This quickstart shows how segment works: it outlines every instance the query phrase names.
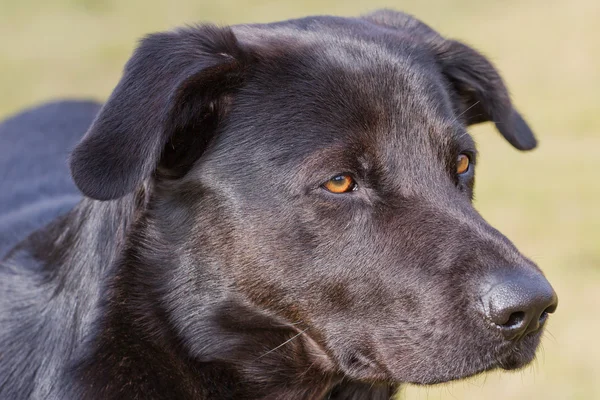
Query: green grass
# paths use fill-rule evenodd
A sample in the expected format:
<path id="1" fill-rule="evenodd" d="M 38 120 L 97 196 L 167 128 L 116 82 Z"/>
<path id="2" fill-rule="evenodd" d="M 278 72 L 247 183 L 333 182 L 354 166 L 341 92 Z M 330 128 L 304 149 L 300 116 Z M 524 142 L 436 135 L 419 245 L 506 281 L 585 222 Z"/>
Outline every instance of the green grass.
<path id="1" fill-rule="evenodd" d="M 538 134 L 541 146 L 532 153 L 520 153 L 509 147 L 489 125 L 471 129 L 480 145 L 476 205 L 484 216 L 516 243 L 521 250 L 541 265 L 561 297 L 558 312 L 552 318 L 538 358 L 532 367 L 517 373 L 494 373 L 470 380 L 429 388 L 408 387 L 402 391 L 405 399 L 600 399 L 600 347 L 595 343 L 600 331 L 600 13 L 600 2 L 596 0 L 514 0 L 496 1 L 464 0 L 361 2 L 356 0 L 312 1 L 223 0 L 145 1 L 57 0 L 0 0 L 0 117 L 43 100 L 67 96 L 106 98 L 119 78 L 122 67 L 139 37 L 147 33 L 187 23 L 210 21 L 222 24 L 245 22 L 263 22 L 312 14 L 355 15 L 384 5 L 411 12 L 446 35 L 465 40 L 481 50 L 493 60 L 506 78 L 515 102 Z"/>

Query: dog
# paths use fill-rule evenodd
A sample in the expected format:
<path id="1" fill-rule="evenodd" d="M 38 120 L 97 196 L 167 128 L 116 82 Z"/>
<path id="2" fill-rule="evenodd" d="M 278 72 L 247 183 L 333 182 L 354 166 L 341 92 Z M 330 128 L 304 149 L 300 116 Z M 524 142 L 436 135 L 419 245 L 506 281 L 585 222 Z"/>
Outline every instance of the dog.
<path id="1" fill-rule="evenodd" d="M 311 17 L 274 23 L 221 27 L 202 25 L 146 36 L 127 63 L 122 78 L 105 104 L 68 100 L 44 105 L 11 118 L 1 125 L 3 175 L 0 286 L 0 399 L 389 399 L 402 383 L 431 384 L 464 378 L 494 369 L 516 370 L 532 362 L 547 318 L 557 307 L 557 295 L 538 267 L 479 215 L 472 204 L 477 151 L 467 126 L 491 120 L 505 139 L 520 151 L 536 147 L 535 136 L 511 102 L 500 74 L 484 56 L 461 42 L 445 38 L 412 16 L 387 9 L 357 18 Z"/>

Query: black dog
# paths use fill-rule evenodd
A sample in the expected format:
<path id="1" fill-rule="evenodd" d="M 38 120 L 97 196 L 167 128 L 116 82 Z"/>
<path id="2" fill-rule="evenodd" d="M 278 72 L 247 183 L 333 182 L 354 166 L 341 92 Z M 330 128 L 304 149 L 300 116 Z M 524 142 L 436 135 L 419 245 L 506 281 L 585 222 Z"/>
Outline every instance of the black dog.
<path id="1" fill-rule="evenodd" d="M 465 126 L 490 120 L 513 146 L 524 151 L 536 146 L 533 134 L 513 107 L 499 74 L 483 56 L 460 42 L 447 40 L 407 14 L 381 11 L 361 18 L 314 17 L 264 25 L 242 25 L 224 29 L 206 25 L 148 36 L 132 56 L 116 89 L 102 108 L 92 103 L 56 103 L 17 116 L 0 127 L 2 146 L 2 263 L 0 267 L 0 399 L 250 399 L 389 398 L 402 382 L 429 384 L 467 377 L 494 368 L 517 369 L 532 361 L 547 315 L 555 310 L 558 298 L 538 268 L 472 208 L 476 150 Z M 79 200 L 61 161 L 88 125 L 92 124 L 69 158 L 73 180 L 86 198 Z"/>

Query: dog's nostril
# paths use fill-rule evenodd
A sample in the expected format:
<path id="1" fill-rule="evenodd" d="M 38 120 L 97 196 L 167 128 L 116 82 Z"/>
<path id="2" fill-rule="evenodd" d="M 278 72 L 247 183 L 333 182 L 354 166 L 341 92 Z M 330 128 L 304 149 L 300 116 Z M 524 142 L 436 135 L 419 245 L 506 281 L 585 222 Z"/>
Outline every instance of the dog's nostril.
<path id="1" fill-rule="evenodd" d="M 544 313 L 549 314 L 553 313 L 556 311 L 558 303 L 556 297 L 554 300 L 554 303 L 547 307 L 544 311 Z"/>
<path id="2" fill-rule="evenodd" d="M 513 312 L 509 317 L 505 324 L 499 325 L 505 328 L 516 328 L 523 324 L 525 317 L 525 313 L 521 311 L 517 311 L 519 312 Z"/>
<path id="3" fill-rule="evenodd" d="M 555 303 L 545 309 L 540 316 L 538 321 L 540 327 L 543 325 L 548 317 L 548 315 L 552 313 L 556 310 L 557 306 L 557 304 Z"/>
<path id="4" fill-rule="evenodd" d="M 542 326 L 546 320 L 548 316 L 548 312 L 544 311 L 540 316 L 538 322 L 539 322 L 539 326 Z"/>

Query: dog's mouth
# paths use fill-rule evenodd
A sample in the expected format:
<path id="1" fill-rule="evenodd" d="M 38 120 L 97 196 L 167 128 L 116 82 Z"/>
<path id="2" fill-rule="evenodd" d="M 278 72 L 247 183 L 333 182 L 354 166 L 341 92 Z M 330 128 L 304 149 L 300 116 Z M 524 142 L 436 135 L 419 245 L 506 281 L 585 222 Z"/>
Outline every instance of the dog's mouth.
<path id="1" fill-rule="evenodd" d="M 523 338 L 516 342 L 505 341 L 501 343 L 490 344 L 488 351 L 476 356 L 472 353 L 466 354 L 462 357 L 451 356 L 446 359 L 441 350 L 438 357 L 413 354 L 410 365 L 404 368 L 398 360 L 388 360 L 384 357 L 377 356 L 373 352 L 358 348 L 349 349 L 335 358 L 340 369 L 347 378 L 376 383 L 386 383 L 393 382 L 426 385 L 437 384 L 466 378 L 497 369 L 510 370 L 516 370 L 526 367 L 534 360 L 536 352 L 541 336 L 541 331 Z M 386 353 L 391 354 L 395 351 L 391 349 L 376 352 L 382 354 Z"/>

